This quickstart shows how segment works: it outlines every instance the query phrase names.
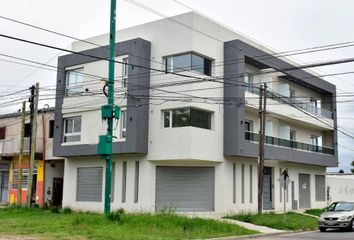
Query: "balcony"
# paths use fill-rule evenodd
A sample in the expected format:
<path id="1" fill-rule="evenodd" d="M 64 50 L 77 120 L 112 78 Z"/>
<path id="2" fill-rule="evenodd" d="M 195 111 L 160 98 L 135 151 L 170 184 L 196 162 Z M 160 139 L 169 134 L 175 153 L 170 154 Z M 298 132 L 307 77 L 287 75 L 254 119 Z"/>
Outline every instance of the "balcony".
<path id="1" fill-rule="evenodd" d="M 0 140 L 0 155 L 7 156 L 13 155 L 19 153 L 20 151 L 20 140 L 18 139 L 12 138 L 14 139 L 6 139 Z M 29 153 L 30 143 L 30 138 L 25 138 L 24 141 L 24 153 Z"/>
<path id="2" fill-rule="evenodd" d="M 333 119 L 333 114 L 331 111 L 321 108 L 314 106 L 311 103 L 307 102 L 303 102 L 290 97 L 285 96 L 275 92 L 268 90 L 267 91 L 267 98 L 273 99 L 277 101 L 282 103 L 286 103 L 297 108 L 304 110 L 312 114 L 330 119 Z M 259 94 L 259 88 L 250 86 L 245 88 L 245 90 L 251 93 L 258 94 Z"/>
<path id="3" fill-rule="evenodd" d="M 291 148 L 304 151 L 320 153 L 334 155 L 334 149 L 332 148 L 319 146 L 300 142 L 285 139 L 269 136 L 265 136 L 265 144 L 273 145 L 278 146 L 289 148 Z M 245 140 L 251 141 L 254 142 L 259 142 L 259 134 L 251 132 L 245 131 Z"/>

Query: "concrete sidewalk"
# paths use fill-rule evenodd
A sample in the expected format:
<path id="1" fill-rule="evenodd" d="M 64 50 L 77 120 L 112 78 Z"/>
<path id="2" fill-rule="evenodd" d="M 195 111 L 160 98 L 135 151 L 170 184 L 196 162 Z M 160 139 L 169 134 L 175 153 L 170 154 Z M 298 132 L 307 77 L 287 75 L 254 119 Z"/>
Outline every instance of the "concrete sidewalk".
<path id="1" fill-rule="evenodd" d="M 195 213 L 179 213 L 182 215 L 189 217 L 197 217 L 207 219 L 212 219 L 224 222 L 241 226 L 245 228 L 257 231 L 263 234 L 271 234 L 269 235 L 276 234 L 286 233 L 289 231 L 275 229 L 263 226 L 255 225 L 255 224 L 229 219 L 227 219 L 221 218 L 225 215 L 220 215 L 213 213 L 197 213 L 193 212 Z"/>

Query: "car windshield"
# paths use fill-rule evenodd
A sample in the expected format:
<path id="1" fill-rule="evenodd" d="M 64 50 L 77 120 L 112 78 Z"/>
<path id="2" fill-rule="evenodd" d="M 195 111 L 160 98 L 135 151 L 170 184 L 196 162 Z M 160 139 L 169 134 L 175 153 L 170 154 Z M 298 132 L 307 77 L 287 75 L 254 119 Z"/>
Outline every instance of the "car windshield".
<path id="1" fill-rule="evenodd" d="M 354 203 L 348 202 L 336 202 L 332 204 L 328 207 L 327 211 L 350 211 L 354 210 Z"/>

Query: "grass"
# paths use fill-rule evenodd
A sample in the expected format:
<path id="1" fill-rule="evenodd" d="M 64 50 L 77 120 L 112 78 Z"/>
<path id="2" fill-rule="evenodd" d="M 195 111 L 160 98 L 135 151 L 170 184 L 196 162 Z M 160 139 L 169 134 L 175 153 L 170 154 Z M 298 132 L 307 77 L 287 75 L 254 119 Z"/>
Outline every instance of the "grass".
<path id="1" fill-rule="evenodd" d="M 110 221 L 100 214 L 92 213 L 81 213 L 75 212 L 57 213 L 50 210 L 38 209 L 11 208 L 0 209 L 0 233 L 14 235 L 37 236 L 46 239 L 135 239 L 198 239 L 232 236 L 248 235 L 258 233 L 258 232 L 235 225 L 212 220 L 208 220 L 197 218 L 193 219 L 172 214 L 151 214 L 147 213 L 131 214 L 122 214 L 119 221 Z"/>
<path id="2" fill-rule="evenodd" d="M 225 217 L 232 219 L 247 222 L 258 225 L 266 226 L 272 228 L 283 230 L 314 230 L 318 228 L 318 224 L 316 219 L 312 217 L 299 214 L 291 212 L 286 213 L 286 225 L 284 222 L 283 214 L 270 213 L 258 214 L 245 213 Z"/>
<path id="3" fill-rule="evenodd" d="M 326 209 L 307 209 L 309 210 L 305 210 L 305 213 L 316 216 L 320 216 L 325 210 Z"/>

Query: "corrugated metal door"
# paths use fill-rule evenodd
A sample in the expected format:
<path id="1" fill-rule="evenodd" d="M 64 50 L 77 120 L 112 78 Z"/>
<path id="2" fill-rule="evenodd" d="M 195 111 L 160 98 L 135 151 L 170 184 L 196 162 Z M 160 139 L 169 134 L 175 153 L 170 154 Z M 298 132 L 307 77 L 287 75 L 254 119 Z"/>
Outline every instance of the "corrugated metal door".
<path id="1" fill-rule="evenodd" d="M 98 202 L 102 201 L 102 173 L 103 169 L 100 167 L 87 167 L 83 168 L 78 168 L 77 171 L 77 201 L 81 201 Z"/>
<path id="2" fill-rule="evenodd" d="M 197 212 L 214 211 L 214 167 L 156 167 L 156 210 L 158 211 L 167 208 L 171 208 L 179 212 Z"/>
<path id="3" fill-rule="evenodd" d="M 308 174 L 299 174 L 299 208 L 301 209 L 306 208 L 310 208 L 311 203 L 310 202 L 310 175 Z"/>

